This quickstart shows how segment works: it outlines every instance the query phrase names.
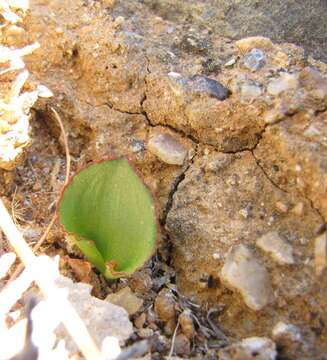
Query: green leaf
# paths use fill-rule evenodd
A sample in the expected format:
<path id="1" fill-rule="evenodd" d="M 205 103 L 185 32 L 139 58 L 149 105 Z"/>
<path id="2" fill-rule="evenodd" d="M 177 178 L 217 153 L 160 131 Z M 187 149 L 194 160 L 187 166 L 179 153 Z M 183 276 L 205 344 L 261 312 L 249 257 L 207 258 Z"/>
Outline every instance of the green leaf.
<path id="1" fill-rule="evenodd" d="M 70 183 L 64 190 L 59 207 L 59 215 L 60 221 L 64 228 L 70 235 L 89 261 L 93 263 L 107 278 L 116 278 L 131 275 L 149 259 L 155 250 L 157 237 L 157 224 L 155 210 L 151 193 L 126 159 L 122 158 L 114 160 L 105 161 L 91 165 L 75 175 Z"/>

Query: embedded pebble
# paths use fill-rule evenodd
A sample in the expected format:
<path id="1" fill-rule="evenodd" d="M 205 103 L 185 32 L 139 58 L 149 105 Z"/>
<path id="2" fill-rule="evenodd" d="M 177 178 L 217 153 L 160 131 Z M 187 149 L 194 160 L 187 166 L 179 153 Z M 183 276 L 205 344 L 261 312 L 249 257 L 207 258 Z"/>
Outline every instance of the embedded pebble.
<path id="1" fill-rule="evenodd" d="M 271 40 L 268 38 L 260 36 L 252 36 L 254 37 L 249 37 L 241 39 L 235 42 L 236 47 L 238 48 L 241 53 L 245 53 L 254 48 L 269 50 L 273 48 L 273 44 Z"/>
<path id="2" fill-rule="evenodd" d="M 265 234 L 256 241 L 256 245 L 264 251 L 268 253 L 276 262 L 282 265 L 287 264 L 294 264 L 293 254 L 293 250 L 291 245 L 281 238 L 277 232 L 273 231 Z"/>
<path id="3" fill-rule="evenodd" d="M 280 109 L 272 108 L 274 109 L 269 110 L 265 113 L 263 118 L 265 123 L 268 124 L 272 124 L 276 123 L 282 119 L 285 115 L 284 111 L 283 111 Z"/>
<path id="4" fill-rule="evenodd" d="M 302 336 L 300 331 L 299 328 L 291 324 L 289 324 L 285 323 L 281 321 L 276 324 L 272 330 L 272 335 L 274 340 L 277 341 L 282 338 L 286 338 L 286 337 L 293 341 L 300 341 L 302 340 Z"/>
<path id="5" fill-rule="evenodd" d="M 188 84 L 193 92 L 204 93 L 205 93 L 209 96 L 215 98 L 219 100 L 223 100 L 227 98 L 229 96 L 230 92 L 228 89 L 219 82 L 213 79 L 211 79 L 205 76 L 199 75 L 193 75 L 188 82 Z"/>
<path id="6" fill-rule="evenodd" d="M 259 49 L 255 48 L 254 47 L 248 54 L 243 57 L 242 63 L 246 68 L 252 71 L 256 71 L 262 68 L 266 63 L 266 57 L 263 51 Z"/>
<path id="7" fill-rule="evenodd" d="M 291 212 L 298 216 L 302 216 L 304 212 L 304 206 L 303 202 L 300 202 L 294 205 L 294 206 L 291 210 Z"/>
<path id="8" fill-rule="evenodd" d="M 322 135 L 321 134 L 321 133 L 314 125 L 310 125 L 304 130 L 303 135 L 306 137 L 312 138 L 311 137 Z"/>
<path id="9" fill-rule="evenodd" d="M 288 208 L 287 204 L 284 203 L 280 201 L 277 201 L 275 205 L 277 210 L 278 210 L 282 213 L 287 213 L 289 208 Z"/>
<path id="10" fill-rule="evenodd" d="M 174 137 L 167 133 L 163 133 L 154 135 L 149 139 L 148 146 L 149 151 L 158 157 L 162 161 L 168 164 L 173 165 L 183 165 L 186 158 L 188 152 L 186 148 Z"/>
<path id="11" fill-rule="evenodd" d="M 143 304 L 143 300 L 137 297 L 128 286 L 126 286 L 117 292 L 112 294 L 108 295 L 105 300 L 113 304 L 118 305 L 125 309 L 128 313 L 129 315 L 133 315 L 134 314 L 141 308 Z"/>
<path id="12" fill-rule="evenodd" d="M 273 95 L 278 95 L 285 91 L 296 89 L 298 86 L 298 76 L 294 74 L 285 73 L 281 73 L 279 78 L 272 79 L 269 83 L 267 87 L 267 90 L 268 94 Z"/>
<path id="13" fill-rule="evenodd" d="M 139 329 L 138 332 L 137 332 L 140 338 L 148 338 L 152 336 L 153 336 L 154 332 L 152 329 L 148 328 L 141 328 L 143 329 Z"/>
<path id="14" fill-rule="evenodd" d="M 249 101 L 253 100 L 261 96 L 262 92 L 261 87 L 257 84 L 254 82 L 250 80 L 246 80 L 248 81 L 242 81 L 239 85 L 239 89 L 241 97 L 242 100 Z"/>
<path id="15" fill-rule="evenodd" d="M 258 262 L 251 250 L 244 245 L 238 245 L 231 248 L 227 255 L 224 265 L 221 271 L 221 280 L 226 283 L 227 286 L 240 292 L 246 305 L 252 309 L 258 311 L 268 304 L 273 301 L 273 294 L 270 279 L 266 268 Z"/>
<path id="16" fill-rule="evenodd" d="M 228 346 L 224 348 L 219 351 L 219 359 L 222 360 L 274 360 L 278 357 L 277 356 L 276 346 L 274 342 L 268 338 L 264 337 L 250 337 L 243 340 L 237 343 Z"/>
<path id="17" fill-rule="evenodd" d="M 314 259 L 315 265 L 315 269 L 317 276 L 321 275 L 325 269 L 327 265 L 327 232 L 325 232 L 319 236 L 315 238 L 314 251 L 315 261 Z"/>
<path id="18" fill-rule="evenodd" d="M 174 296 L 171 291 L 171 290 L 164 288 L 159 293 L 155 301 L 154 307 L 155 311 L 161 321 L 168 321 L 175 318 L 176 314 L 176 302 Z"/>

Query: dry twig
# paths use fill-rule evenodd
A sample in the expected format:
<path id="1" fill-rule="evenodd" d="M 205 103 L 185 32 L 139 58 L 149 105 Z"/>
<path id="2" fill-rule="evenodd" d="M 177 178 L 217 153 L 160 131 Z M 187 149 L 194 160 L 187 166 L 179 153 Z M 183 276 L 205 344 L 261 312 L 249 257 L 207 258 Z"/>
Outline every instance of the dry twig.
<path id="1" fill-rule="evenodd" d="M 177 324 L 174 331 L 172 339 L 171 348 L 169 353 L 167 359 L 171 359 L 172 356 L 174 351 L 175 340 L 177 335 L 177 333 L 180 323 L 180 318 L 179 316 Z"/>
<path id="2" fill-rule="evenodd" d="M 66 157 L 66 173 L 65 177 L 64 186 L 68 183 L 69 179 L 71 163 L 71 158 L 69 150 L 68 139 L 67 135 L 64 128 L 62 121 L 59 115 L 55 109 L 51 107 L 51 111 L 53 112 L 58 123 L 60 127 L 63 138 Z M 49 233 L 57 218 L 57 216 L 56 212 L 55 212 L 51 219 L 50 223 L 49 223 L 40 239 L 39 238 L 38 242 L 34 245 L 33 250 L 35 254 L 46 239 Z M 17 276 L 21 273 L 23 269 L 23 265 L 21 264 L 20 264 L 11 276 L 7 284 L 8 284 L 18 277 Z"/>

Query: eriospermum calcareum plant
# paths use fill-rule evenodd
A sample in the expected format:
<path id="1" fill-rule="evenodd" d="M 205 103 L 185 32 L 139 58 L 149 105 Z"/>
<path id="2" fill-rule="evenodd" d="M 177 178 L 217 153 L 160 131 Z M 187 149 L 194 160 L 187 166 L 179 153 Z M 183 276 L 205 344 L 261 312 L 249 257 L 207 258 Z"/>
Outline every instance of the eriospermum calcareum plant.
<path id="1" fill-rule="evenodd" d="M 69 236 L 84 254 L 88 260 L 92 263 L 108 278 L 126 277 L 132 274 L 148 260 L 155 250 L 157 238 L 157 223 L 155 209 L 151 193 L 142 180 L 132 167 L 127 159 L 122 158 L 93 164 L 76 174 L 63 192 L 59 207 L 59 215 L 60 221 Z"/>

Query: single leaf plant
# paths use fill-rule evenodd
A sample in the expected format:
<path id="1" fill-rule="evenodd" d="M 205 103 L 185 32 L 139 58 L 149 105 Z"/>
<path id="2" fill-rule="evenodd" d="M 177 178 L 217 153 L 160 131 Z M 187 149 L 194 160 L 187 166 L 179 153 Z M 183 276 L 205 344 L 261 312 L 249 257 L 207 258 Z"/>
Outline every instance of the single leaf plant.
<path id="1" fill-rule="evenodd" d="M 130 276 L 149 259 L 155 250 L 157 239 L 157 223 L 155 207 L 151 193 L 126 158 L 121 158 L 93 164 L 77 173 L 63 191 L 58 209 L 60 222 L 70 237 L 90 262 L 94 264 L 108 279 Z"/>

